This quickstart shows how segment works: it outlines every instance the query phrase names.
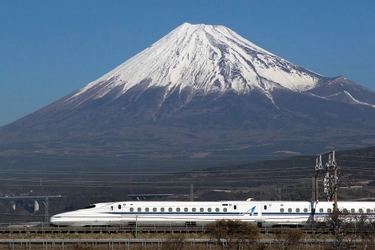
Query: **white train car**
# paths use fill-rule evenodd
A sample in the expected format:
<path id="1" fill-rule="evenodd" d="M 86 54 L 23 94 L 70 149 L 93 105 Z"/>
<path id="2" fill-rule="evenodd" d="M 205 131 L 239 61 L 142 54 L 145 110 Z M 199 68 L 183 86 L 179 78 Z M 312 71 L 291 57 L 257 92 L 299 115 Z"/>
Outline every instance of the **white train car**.
<path id="1" fill-rule="evenodd" d="M 259 227 L 276 227 L 280 226 L 297 227 L 302 227 L 310 224 L 312 220 L 318 221 L 322 221 L 327 214 L 331 212 L 333 208 L 333 202 L 319 201 L 321 202 L 281 201 L 254 201 L 250 200 L 244 201 L 187 201 L 183 202 L 173 201 L 132 201 L 99 203 L 93 204 L 86 208 L 74 211 L 57 214 L 50 218 L 50 223 L 55 226 L 130 226 L 134 225 L 145 226 L 199 226 L 222 219 L 229 220 L 239 220 L 255 224 Z M 346 210 L 352 213 L 364 215 L 374 216 L 375 202 L 351 202 L 343 201 L 338 203 L 339 210 Z"/>

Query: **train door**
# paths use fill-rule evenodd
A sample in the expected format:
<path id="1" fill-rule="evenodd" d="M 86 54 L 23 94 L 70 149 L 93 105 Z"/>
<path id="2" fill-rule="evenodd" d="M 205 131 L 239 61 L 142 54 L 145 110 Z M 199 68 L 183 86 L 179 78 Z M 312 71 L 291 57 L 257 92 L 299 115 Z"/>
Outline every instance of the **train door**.
<path id="1" fill-rule="evenodd" d="M 268 212 L 269 208 L 269 204 L 261 203 L 259 203 L 258 208 L 258 212 L 257 225 L 258 227 L 262 227 L 264 220 L 264 216 L 266 216 Z"/>
<path id="2" fill-rule="evenodd" d="M 249 206 L 249 210 L 247 212 L 250 217 L 251 217 L 251 221 L 257 225 L 258 227 L 262 227 L 265 220 L 264 221 L 264 216 L 266 216 L 268 212 L 269 208 L 269 204 L 261 202 L 256 202 L 258 203 L 254 203 Z"/>
<path id="3" fill-rule="evenodd" d="M 123 205 L 120 203 L 119 203 L 114 206 L 115 208 L 115 212 L 121 213 L 122 211 L 123 213 Z"/>
<path id="4" fill-rule="evenodd" d="M 233 218 L 234 219 L 238 219 L 239 215 L 238 209 L 238 205 L 239 204 L 235 203 L 233 205 L 232 203 Z"/>

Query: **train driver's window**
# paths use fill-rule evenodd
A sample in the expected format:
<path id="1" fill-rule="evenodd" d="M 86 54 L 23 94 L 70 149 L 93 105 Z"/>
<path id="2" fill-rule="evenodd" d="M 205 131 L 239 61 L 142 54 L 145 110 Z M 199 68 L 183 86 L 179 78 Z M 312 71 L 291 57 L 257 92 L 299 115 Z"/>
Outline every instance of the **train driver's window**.
<path id="1" fill-rule="evenodd" d="M 267 210 L 267 205 L 264 205 L 264 210 Z"/>
<path id="2" fill-rule="evenodd" d="M 110 207 L 111 211 L 113 211 L 113 206 Z"/>
<path id="3" fill-rule="evenodd" d="M 235 205 L 233 207 L 235 211 L 237 209 L 237 205 Z"/>
<path id="4" fill-rule="evenodd" d="M 300 212 L 300 208 L 296 208 L 296 212 L 299 213 Z"/>
<path id="5" fill-rule="evenodd" d="M 119 204 L 118 207 L 118 209 L 121 209 L 121 204 Z"/>

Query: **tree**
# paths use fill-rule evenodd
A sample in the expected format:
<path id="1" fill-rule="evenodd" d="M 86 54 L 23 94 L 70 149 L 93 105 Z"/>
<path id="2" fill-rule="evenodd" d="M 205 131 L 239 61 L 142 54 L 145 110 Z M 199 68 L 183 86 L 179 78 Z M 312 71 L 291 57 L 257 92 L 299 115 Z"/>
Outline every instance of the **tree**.
<path id="1" fill-rule="evenodd" d="M 249 223 L 236 220 L 220 220 L 215 222 L 210 223 L 205 226 L 205 229 L 214 240 L 221 245 L 222 249 L 237 249 L 242 248 L 245 246 L 249 247 L 253 246 L 258 242 L 259 236 L 259 232 L 258 228 L 254 225 Z"/>
<path id="2" fill-rule="evenodd" d="M 373 219 L 373 217 L 369 217 L 365 215 L 358 215 L 353 218 L 355 225 L 354 232 L 362 241 L 363 249 L 370 249 L 370 246 L 372 250 L 375 246 L 375 225 Z"/>
<path id="3" fill-rule="evenodd" d="M 356 232 L 360 224 L 363 229 L 365 225 L 365 217 L 361 217 L 350 213 L 345 209 L 341 211 L 337 209 L 335 209 L 326 217 L 325 222 L 329 229 L 331 234 L 334 238 L 333 245 L 334 249 L 347 249 L 354 245 L 355 239 L 359 236 Z"/>
<path id="4" fill-rule="evenodd" d="M 300 229 L 282 228 L 277 228 L 279 229 L 275 229 L 274 233 L 276 241 L 278 244 L 278 248 L 285 250 L 287 249 L 291 249 L 299 244 L 301 240 L 305 237 L 305 233 Z"/>
<path id="5" fill-rule="evenodd" d="M 184 244 L 185 236 L 180 234 L 172 234 L 167 237 L 165 242 L 163 244 L 163 249 L 166 250 L 179 250 L 184 249 Z"/>

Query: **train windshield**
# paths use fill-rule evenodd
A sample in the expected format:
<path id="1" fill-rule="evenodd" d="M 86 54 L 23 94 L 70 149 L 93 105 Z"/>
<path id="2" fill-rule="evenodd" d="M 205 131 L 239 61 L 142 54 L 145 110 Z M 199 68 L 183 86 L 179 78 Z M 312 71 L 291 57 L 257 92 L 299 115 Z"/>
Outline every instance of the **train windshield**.
<path id="1" fill-rule="evenodd" d="M 81 209 L 89 209 L 94 208 L 97 206 L 94 204 L 92 204 L 84 208 Z"/>

